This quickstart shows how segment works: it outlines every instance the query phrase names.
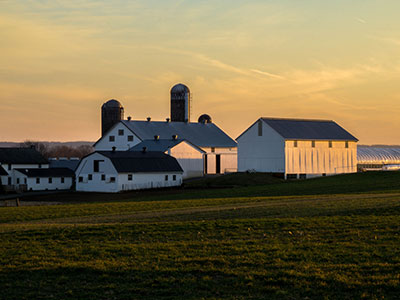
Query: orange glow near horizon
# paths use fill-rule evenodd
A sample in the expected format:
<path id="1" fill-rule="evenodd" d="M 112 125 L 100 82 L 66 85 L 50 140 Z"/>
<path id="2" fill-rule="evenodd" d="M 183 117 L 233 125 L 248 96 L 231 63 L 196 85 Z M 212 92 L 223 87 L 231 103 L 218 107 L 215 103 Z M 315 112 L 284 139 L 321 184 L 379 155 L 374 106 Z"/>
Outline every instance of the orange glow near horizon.
<path id="1" fill-rule="evenodd" d="M 149 115 L 154 120 L 165 120 L 169 115 L 169 90 L 175 83 L 182 82 L 189 87 L 193 96 L 191 120 L 195 122 L 202 113 L 210 114 L 214 122 L 234 139 L 259 117 L 306 118 L 334 120 L 359 139 L 361 144 L 400 144 L 400 37 L 399 2 L 389 0 L 383 5 L 376 0 L 323 2 L 311 0 L 295 3 L 288 1 L 213 1 L 121 1 L 32 1 L 6 0 L 0 2 L 0 126 L 0 141 L 48 140 L 57 141 L 97 140 L 100 135 L 100 106 L 110 98 L 118 99 L 125 108 L 125 116 L 144 120 Z"/>

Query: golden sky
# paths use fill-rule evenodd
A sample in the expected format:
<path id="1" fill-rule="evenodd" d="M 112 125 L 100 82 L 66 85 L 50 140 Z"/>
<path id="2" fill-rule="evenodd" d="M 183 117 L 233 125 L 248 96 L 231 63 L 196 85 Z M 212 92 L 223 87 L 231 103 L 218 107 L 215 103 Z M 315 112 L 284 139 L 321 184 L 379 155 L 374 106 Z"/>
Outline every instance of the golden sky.
<path id="1" fill-rule="evenodd" d="M 179 1 L 159 0 L 0 0 L 0 141 L 47 140 L 57 141 L 98 140 L 100 133 L 100 106 L 110 98 L 118 99 L 125 108 L 125 115 L 139 120 L 151 116 L 153 120 L 165 120 L 169 115 L 169 91 L 174 84 L 180 82 L 187 84 L 193 95 L 192 121 L 196 121 L 202 113 L 209 113 L 215 122 L 234 139 L 259 117 L 284 117 L 333 119 L 358 138 L 361 144 L 400 144 L 400 0 L 356 0 L 352 1 L 290 0 L 244 0 L 183 0 Z"/>

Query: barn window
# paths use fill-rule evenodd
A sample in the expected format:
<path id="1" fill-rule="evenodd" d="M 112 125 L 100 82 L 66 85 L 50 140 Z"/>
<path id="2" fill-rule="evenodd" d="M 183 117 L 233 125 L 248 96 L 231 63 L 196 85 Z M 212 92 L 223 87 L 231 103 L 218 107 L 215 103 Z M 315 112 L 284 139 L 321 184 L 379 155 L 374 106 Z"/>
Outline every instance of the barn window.
<path id="1" fill-rule="evenodd" d="M 128 174 L 128 181 L 132 181 L 133 177 L 133 175 L 132 174 Z"/>
<path id="2" fill-rule="evenodd" d="M 105 174 L 102 174 L 101 176 L 101 180 L 104 181 L 106 180 L 106 178 Z"/>
<path id="3" fill-rule="evenodd" d="M 64 183 L 65 182 L 65 178 L 63 177 L 61 177 L 61 183 Z"/>
<path id="4" fill-rule="evenodd" d="M 112 142 L 116 141 L 115 140 L 115 136 L 111 136 L 110 134 L 109 139 L 109 141 Z"/>
<path id="5" fill-rule="evenodd" d="M 168 181 L 168 175 L 165 175 L 165 181 Z"/>
<path id="6" fill-rule="evenodd" d="M 348 141 L 345 141 L 345 148 L 348 148 L 349 146 Z"/>
<path id="7" fill-rule="evenodd" d="M 128 135 L 127 140 L 131 142 L 132 140 L 133 142 L 133 135 Z"/>
<path id="8" fill-rule="evenodd" d="M 119 136 L 123 136 L 124 134 L 124 130 L 123 129 L 119 129 L 118 132 L 118 133 Z"/>
<path id="9" fill-rule="evenodd" d="M 294 142 L 294 147 L 296 147 L 297 149 L 298 145 L 298 141 L 296 139 Z"/>
<path id="10" fill-rule="evenodd" d="M 263 121 L 259 120 L 258 125 L 258 136 L 262 136 L 262 122 Z"/>
<path id="11" fill-rule="evenodd" d="M 88 174 L 88 180 L 92 180 L 93 178 L 92 174 Z"/>
<path id="12" fill-rule="evenodd" d="M 101 162 L 103 162 L 103 160 L 94 160 L 93 163 L 93 172 L 99 172 L 100 161 Z"/>
<path id="13" fill-rule="evenodd" d="M 21 183 L 20 182 L 20 179 L 18 177 L 17 179 L 17 184 Z"/>
<path id="14" fill-rule="evenodd" d="M 311 145 L 314 149 L 315 147 L 315 141 L 311 141 Z"/>
<path id="15" fill-rule="evenodd" d="M 81 182 L 83 182 L 83 177 L 81 176 L 80 175 L 78 181 Z"/>
<path id="16" fill-rule="evenodd" d="M 110 177 L 110 182 L 115 182 L 115 177 Z"/>
<path id="17" fill-rule="evenodd" d="M 12 184 L 12 180 L 11 177 L 8 177 L 8 185 L 11 185 Z"/>
<path id="18" fill-rule="evenodd" d="M 11 170 L 12 166 L 10 163 L 8 166 L 8 170 Z"/>
<path id="19" fill-rule="evenodd" d="M 38 168 L 42 168 L 42 165 L 40 164 L 39 163 Z"/>
<path id="20" fill-rule="evenodd" d="M 40 178 L 36 178 L 36 184 L 40 184 Z"/>
<path id="21" fill-rule="evenodd" d="M 48 183 L 52 184 L 50 183 L 52 183 L 52 178 L 48 178 Z"/>
<path id="22" fill-rule="evenodd" d="M 211 147 L 211 152 L 214 153 L 215 151 L 215 147 Z"/>
<path id="23" fill-rule="evenodd" d="M 329 148 L 332 148 L 332 141 L 329 141 Z"/>
<path id="24" fill-rule="evenodd" d="M 173 181 L 176 181 L 176 175 L 173 175 Z"/>

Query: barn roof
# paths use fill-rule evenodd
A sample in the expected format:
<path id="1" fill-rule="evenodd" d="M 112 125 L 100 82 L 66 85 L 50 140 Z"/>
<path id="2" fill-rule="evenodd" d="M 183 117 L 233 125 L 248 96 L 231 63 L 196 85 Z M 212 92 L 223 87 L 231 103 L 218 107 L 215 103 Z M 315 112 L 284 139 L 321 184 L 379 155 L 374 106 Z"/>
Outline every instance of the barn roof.
<path id="1" fill-rule="evenodd" d="M 129 149 L 129 151 L 142 151 L 145 146 L 147 151 L 159 151 L 164 152 L 168 150 L 185 141 L 186 142 L 202 153 L 206 153 L 203 150 L 183 139 L 161 139 L 157 140 L 153 139 L 154 140 L 144 140 L 144 141 Z"/>
<path id="2" fill-rule="evenodd" d="M 175 158 L 166 154 L 162 152 L 154 151 L 138 152 L 140 151 L 98 151 L 94 153 L 100 153 L 100 154 L 109 158 L 116 169 L 120 173 L 146 173 L 169 172 L 183 172 L 181 167 Z"/>
<path id="3" fill-rule="evenodd" d="M 261 118 L 261 120 L 267 124 L 285 139 L 306 140 L 333 140 L 354 141 L 358 141 L 358 139 L 352 135 L 342 127 L 332 120 L 321 120 L 299 119 L 268 118 Z"/>
<path id="4" fill-rule="evenodd" d="M 48 161 L 38 151 L 33 148 L 0 148 L 0 163 L 5 164 L 48 164 Z"/>
<path id="5" fill-rule="evenodd" d="M 8 174 L 0 164 L 0 176 L 3 176 L 8 175 Z"/>
<path id="6" fill-rule="evenodd" d="M 42 168 L 40 169 L 14 169 L 17 171 L 27 176 L 28 177 L 73 177 L 75 172 L 68 168 Z"/>
<path id="7" fill-rule="evenodd" d="M 172 135 L 177 135 L 178 138 L 187 140 L 199 147 L 212 147 L 231 148 L 237 146 L 236 142 L 217 126 L 213 123 L 201 123 L 179 122 L 153 121 L 131 121 L 125 120 L 121 122 L 140 138 L 142 141 L 153 139 L 156 134 L 161 139 L 171 139 Z"/>
<path id="8" fill-rule="evenodd" d="M 358 146 L 357 149 L 357 158 L 358 164 L 373 164 L 375 163 L 380 164 L 384 163 L 385 164 L 400 164 L 400 147 L 387 147 L 365 146 Z"/>
<path id="9" fill-rule="evenodd" d="M 49 168 L 67 168 L 72 170 L 75 171 L 80 161 L 79 159 L 49 159 Z"/>

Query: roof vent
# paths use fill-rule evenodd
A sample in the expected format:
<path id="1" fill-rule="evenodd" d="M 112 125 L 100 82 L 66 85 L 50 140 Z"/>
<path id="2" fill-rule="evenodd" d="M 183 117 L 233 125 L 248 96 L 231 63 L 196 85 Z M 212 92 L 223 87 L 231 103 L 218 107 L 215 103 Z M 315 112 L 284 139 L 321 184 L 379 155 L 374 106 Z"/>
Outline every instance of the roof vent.
<path id="1" fill-rule="evenodd" d="M 147 121 L 150 122 L 151 121 L 151 117 L 147 117 Z"/>
<path id="2" fill-rule="evenodd" d="M 131 121 L 131 116 L 128 116 L 127 120 L 130 121 Z"/>
<path id="3" fill-rule="evenodd" d="M 172 135 L 172 139 L 175 140 L 177 140 L 178 135 L 177 137 L 177 135 Z"/>
<path id="4" fill-rule="evenodd" d="M 158 135 L 154 135 L 154 140 L 157 141 L 159 140 L 160 136 Z"/>
<path id="5" fill-rule="evenodd" d="M 112 148 L 112 152 L 115 152 L 116 151 L 116 147 L 114 145 Z"/>
<path id="6" fill-rule="evenodd" d="M 147 147 L 143 147 L 142 149 L 142 153 L 146 153 L 147 149 Z"/>
<path id="7" fill-rule="evenodd" d="M 170 122 L 170 118 L 166 118 L 166 122 L 169 123 Z"/>

